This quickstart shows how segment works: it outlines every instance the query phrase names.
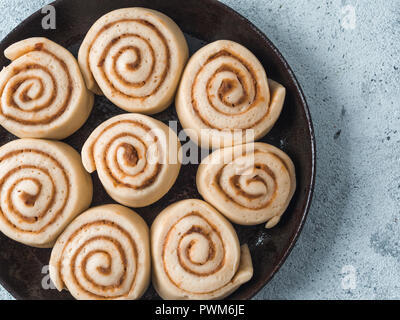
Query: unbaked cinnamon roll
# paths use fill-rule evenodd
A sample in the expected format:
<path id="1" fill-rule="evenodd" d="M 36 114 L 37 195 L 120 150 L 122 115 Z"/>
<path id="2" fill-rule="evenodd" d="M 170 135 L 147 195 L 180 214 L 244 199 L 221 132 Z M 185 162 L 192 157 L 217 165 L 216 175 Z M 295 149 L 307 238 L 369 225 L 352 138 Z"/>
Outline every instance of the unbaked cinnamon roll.
<path id="1" fill-rule="evenodd" d="M 50 262 L 50 277 L 56 287 L 60 292 L 63 288 L 67 288 L 75 299 L 82 299 L 107 300 L 116 299 L 133 300 L 141 297 L 149 285 L 151 264 L 148 227 L 142 218 L 135 212 L 125 207 L 118 205 L 103 205 L 88 210 L 75 219 L 66 229 L 58 239 L 52 251 Z"/>
<path id="2" fill-rule="evenodd" d="M 148 116 L 137 114 L 122 114 L 106 121 L 94 130 L 84 145 L 82 151 L 82 158 L 85 169 L 90 173 L 96 170 L 103 185 L 110 196 L 116 201 L 122 204 L 133 207 L 142 207 L 150 204 L 158 200 L 167 193 L 174 183 L 179 173 L 180 167 L 180 143 L 174 131 L 161 122 Z"/>
<path id="3" fill-rule="evenodd" d="M 73 149 L 64 143 L 52 141 L 33 139 L 20 139 L 8 143 L 0 148 L 0 230 L 7 236 L 19 242 L 36 247 L 51 247 L 58 236 L 72 219 L 90 206 L 92 198 L 92 183 L 90 175 L 83 168 L 79 154 Z"/>
<path id="4" fill-rule="evenodd" d="M 273 146 L 265 143 L 251 143 L 217 150 L 203 160 L 198 169 L 196 180 L 198 190 L 205 200 L 214 206 L 230 220 L 240 225 L 253 225 L 267 222 L 266 227 L 270 228 L 276 225 L 287 208 L 296 188 L 295 168 L 291 160 L 284 152 Z"/>
<path id="5" fill-rule="evenodd" d="M 251 257 L 247 244 L 240 247 L 237 235 L 231 224 L 219 213 L 212 207 L 204 201 L 193 199 L 178 202 L 169 206 L 158 215 L 151 228 L 151 239 L 153 270 L 153 284 L 156 290 L 163 299 L 221 299 L 229 295 L 241 285 L 251 279 L 253 272 Z"/>
<path id="6" fill-rule="evenodd" d="M 103 94 L 115 104 L 126 111 L 153 114 L 166 109 L 171 103 L 183 69 L 188 57 L 188 47 L 183 34 L 179 28 L 170 18 L 159 12 L 143 8 L 124 8 L 108 13 L 96 21 L 87 34 L 80 48 L 78 59 L 84 75 L 88 88 L 97 94 Z"/>
<path id="7" fill-rule="evenodd" d="M 22 138 L 37 138 L 64 139 L 80 128 L 87 119 L 93 106 L 93 95 L 86 87 L 77 62 L 73 55 L 59 45 L 45 38 L 30 38 L 16 43 L 7 48 L 3 54 L 13 62 L 0 72 L 0 124 L 11 133 Z"/>
<path id="8" fill-rule="evenodd" d="M 176 108 L 180 122 L 191 139 L 203 147 L 218 148 L 251 142 L 264 136 L 272 127 L 280 115 L 285 97 L 286 91 L 283 86 L 272 80 L 268 80 L 264 68 L 258 60 L 248 49 L 237 43 L 225 40 L 221 40 L 212 43 L 202 48 L 191 57 L 184 71 L 176 97 Z"/>

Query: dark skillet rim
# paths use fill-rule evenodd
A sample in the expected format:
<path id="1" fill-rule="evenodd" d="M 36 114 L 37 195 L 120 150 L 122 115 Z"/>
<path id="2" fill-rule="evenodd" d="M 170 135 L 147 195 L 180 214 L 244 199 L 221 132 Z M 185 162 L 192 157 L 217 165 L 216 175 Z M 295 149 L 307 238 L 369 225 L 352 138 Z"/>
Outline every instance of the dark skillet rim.
<path id="1" fill-rule="evenodd" d="M 252 286 L 250 296 L 247 298 L 250 299 L 256 295 L 273 277 L 281 267 L 291 252 L 304 226 L 311 204 L 314 192 L 316 171 L 316 146 L 314 130 L 310 112 L 305 96 L 293 71 L 285 59 L 280 52 L 264 33 L 246 18 L 228 6 L 216 0 L 209 0 L 212 4 L 222 7 L 231 14 L 237 17 L 250 26 L 251 29 L 258 34 L 271 49 L 281 62 L 288 73 L 291 80 L 294 84 L 300 98 L 304 113 L 306 118 L 311 140 L 311 180 L 307 187 L 307 197 L 303 202 L 302 217 L 296 231 L 290 240 L 287 248 L 283 252 L 278 262 L 268 276 L 264 278 L 264 281 L 256 283 Z"/>
<path id="2" fill-rule="evenodd" d="M 289 241 L 289 244 L 280 257 L 278 262 L 270 273 L 263 280 L 256 283 L 251 287 L 251 293 L 245 298 L 250 299 L 256 295 L 273 277 L 281 267 L 291 252 L 304 226 L 311 204 L 314 192 L 316 171 L 316 145 L 313 125 L 308 105 L 305 96 L 293 71 L 281 53 L 262 31 L 258 29 L 255 25 L 246 18 L 228 6 L 216 0 L 206 0 L 212 5 L 217 6 L 235 16 L 245 23 L 262 38 L 265 43 L 273 52 L 280 61 L 288 73 L 289 77 L 294 84 L 300 99 L 307 122 L 307 124 L 311 140 L 311 165 L 311 180 L 307 187 L 307 197 L 303 202 L 302 217 L 295 232 Z M 9 38 L 17 34 L 29 23 L 41 15 L 41 8 L 25 19 L 6 36 L 0 43 L 8 42 Z M 0 279 L 0 283 L 14 298 L 19 300 L 23 299 L 20 295 L 1 278 Z M 57 6 L 57 4 L 66 1 L 64 0 L 57 0 L 47 4 Z"/>

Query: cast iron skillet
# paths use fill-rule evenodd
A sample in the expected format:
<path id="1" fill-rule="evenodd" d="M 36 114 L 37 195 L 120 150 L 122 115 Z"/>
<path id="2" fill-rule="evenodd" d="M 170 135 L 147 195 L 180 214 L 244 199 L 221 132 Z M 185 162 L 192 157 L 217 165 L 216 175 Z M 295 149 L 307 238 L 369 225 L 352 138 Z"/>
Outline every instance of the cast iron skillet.
<path id="1" fill-rule="evenodd" d="M 0 52 L 16 41 L 35 36 L 44 36 L 64 46 L 76 55 L 81 41 L 92 24 L 104 14 L 118 8 L 139 6 L 159 10 L 173 19 L 180 27 L 187 37 L 191 54 L 207 43 L 221 39 L 233 40 L 247 47 L 258 57 L 266 69 L 268 76 L 284 85 L 288 91 L 282 114 L 271 132 L 262 141 L 275 145 L 285 151 L 295 163 L 297 178 L 297 190 L 287 211 L 278 225 L 270 230 L 266 230 L 263 225 L 248 227 L 235 225 L 241 243 L 248 243 L 251 252 L 254 268 L 254 277 L 230 296 L 231 299 L 249 299 L 259 291 L 272 277 L 282 265 L 296 241 L 304 223 L 311 201 L 315 175 L 315 144 L 311 119 L 306 102 L 300 87 L 290 67 L 272 43 L 254 25 L 231 9 L 215 0 L 112 0 L 59 0 L 53 3 L 57 14 L 57 28 L 53 30 L 42 30 L 41 21 L 44 15 L 39 11 L 25 20 L 0 43 Z M 54 289 L 42 289 L 48 287 L 47 266 L 51 249 L 36 249 L 17 243 L 0 234 L 0 283 L 17 299 L 72 299 L 71 295 L 66 291 L 60 292 Z M 149 225 L 160 211 L 170 204 L 182 199 L 193 198 L 201 198 L 195 187 L 195 176 L 198 165 L 183 165 L 176 183 L 167 195 L 153 205 L 135 210 L 142 215 Z M 79 151 L 92 130 L 105 120 L 124 112 L 103 97 L 96 97 L 94 109 L 89 119 L 83 127 L 64 141 Z M 95 172 L 93 177 L 95 191 L 92 206 L 114 202 L 104 190 Z M 171 120 L 177 120 L 174 105 L 154 117 L 166 123 Z M 0 146 L 17 138 L 0 127 Z M 142 298 L 146 299 L 160 299 L 151 286 Z M 0 68 L 10 62 L 0 53 Z"/>

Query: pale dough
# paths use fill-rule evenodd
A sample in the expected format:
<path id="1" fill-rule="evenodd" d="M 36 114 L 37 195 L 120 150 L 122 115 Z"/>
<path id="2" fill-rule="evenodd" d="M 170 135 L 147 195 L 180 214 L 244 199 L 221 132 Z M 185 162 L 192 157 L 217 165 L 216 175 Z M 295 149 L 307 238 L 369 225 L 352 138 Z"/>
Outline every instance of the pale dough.
<path id="1" fill-rule="evenodd" d="M 159 12 L 150 9 L 140 8 L 125 8 L 110 12 L 98 19 L 88 32 L 79 50 L 78 60 L 84 75 L 88 88 L 97 94 L 103 94 L 117 106 L 127 111 L 153 114 L 166 109 L 171 103 L 180 79 L 182 71 L 188 57 L 188 47 L 182 31 L 170 18 Z"/>
<path id="2" fill-rule="evenodd" d="M 295 169 L 291 160 L 284 152 L 273 146 L 265 143 L 252 143 L 217 150 L 203 160 L 198 169 L 196 180 L 199 193 L 211 204 L 233 222 L 243 225 L 253 225 L 268 222 L 266 227 L 270 228 L 276 225 L 285 211 L 296 189 Z"/>
<path id="3" fill-rule="evenodd" d="M 247 49 L 241 45 L 232 41 L 220 40 L 207 45 L 196 52 L 190 59 L 185 69 L 177 92 L 175 104 L 177 113 L 182 126 L 193 141 L 205 148 L 217 148 L 252 142 L 264 136 L 273 127 L 281 112 L 285 97 L 286 91 L 284 87 L 273 80 L 269 80 L 263 67 L 256 57 Z"/>
<path id="4" fill-rule="evenodd" d="M 92 199 L 92 181 L 90 176 L 83 168 L 79 154 L 71 147 L 61 142 L 33 139 L 20 139 L 8 143 L 0 148 L 0 230 L 7 236 L 19 242 L 36 247 L 51 247 L 58 236 L 73 218 L 89 207 Z"/>
<path id="5" fill-rule="evenodd" d="M 221 299 L 229 295 L 241 285 L 252 278 L 253 272 L 251 257 L 247 244 L 240 247 L 238 238 L 232 225 L 218 212 L 206 202 L 195 199 L 189 199 L 172 204 L 161 212 L 155 220 L 151 228 L 151 239 L 153 270 L 153 285 L 160 296 L 164 299 Z"/>
<path id="6" fill-rule="evenodd" d="M 174 183 L 179 173 L 181 161 L 180 143 L 174 131 L 161 122 L 145 115 L 131 113 L 116 116 L 104 122 L 94 130 L 85 143 L 82 150 L 82 160 L 84 166 L 89 173 L 97 170 L 100 179 L 108 194 L 117 202 L 132 207 L 142 207 L 155 202 L 167 193 Z"/>
<path id="7" fill-rule="evenodd" d="M 64 139 L 79 129 L 87 119 L 92 109 L 94 99 L 92 94 L 86 87 L 77 62 L 71 53 L 59 45 L 45 38 L 30 38 L 16 43 L 7 48 L 3 54 L 13 62 L 0 72 L 0 124 L 11 133 L 21 138 L 35 138 Z"/>
<path id="8" fill-rule="evenodd" d="M 74 220 L 61 235 L 57 241 L 52 251 L 50 261 L 50 275 L 51 279 L 59 291 L 66 287 L 75 298 L 89 300 L 118 299 L 131 300 L 140 298 L 148 287 L 150 280 L 151 264 L 148 226 L 138 214 L 128 208 L 118 205 L 104 205 L 89 209 Z"/>

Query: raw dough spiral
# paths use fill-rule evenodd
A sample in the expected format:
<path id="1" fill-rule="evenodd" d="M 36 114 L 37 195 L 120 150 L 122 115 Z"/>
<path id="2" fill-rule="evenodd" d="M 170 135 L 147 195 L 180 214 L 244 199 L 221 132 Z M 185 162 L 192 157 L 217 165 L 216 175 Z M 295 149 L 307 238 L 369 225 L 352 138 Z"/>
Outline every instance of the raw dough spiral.
<path id="1" fill-rule="evenodd" d="M 96 170 L 103 185 L 110 196 L 116 201 L 131 207 L 140 207 L 148 205 L 158 200 L 167 193 L 174 183 L 179 173 L 180 167 L 180 143 L 174 131 L 161 122 L 148 116 L 137 114 L 123 114 L 109 119 L 96 128 L 85 143 L 82 150 L 82 158 L 85 169 L 90 173 Z"/>
<path id="2" fill-rule="evenodd" d="M 193 199 L 178 202 L 169 206 L 158 215 L 151 228 L 151 238 L 153 269 L 153 285 L 161 297 L 165 299 L 221 299 L 229 295 L 241 285 L 251 279 L 253 272 L 251 257 L 247 245 L 240 246 L 236 233 L 231 224 L 211 206 L 204 201 Z"/>
<path id="3" fill-rule="evenodd" d="M 93 106 L 93 95 L 86 87 L 77 62 L 73 55 L 59 45 L 45 38 L 30 38 L 16 43 L 7 48 L 3 54 L 13 62 L 0 72 L 0 124 L 14 135 L 25 138 L 37 138 L 64 139 L 80 128 L 87 119 Z"/>
<path id="4" fill-rule="evenodd" d="M 32 139 L 20 139 L 8 143 L 0 148 L 0 230 L 9 237 L 19 242 L 36 247 L 51 247 L 58 236 L 74 217 L 89 207 L 92 199 L 92 183 L 90 175 L 83 168 L 79 154 L 73 149 L 64 143 L 52 141 Z"/>
<path id="5" fill-rule="evenodd" d="M 284 87 L 272 80 L 268 80 L 263 66 L 249 50 L 237 43 L 225 40 L 220 40 L 207 45 L 195 53 L 189 61 L 184 71 L 176 97 L 176 108 L 179 119 L 190 138 L 203 147 L 209 147 L 216 148 L 251 142 L 264 136 L 272 127 L 278 118 L 282 109 L 286 91 Z"/>
<path id="6" fill-rule="evenodd" d="M 94 299 L 98 300 L 109 299 L 118 299 L 133 300 L 141 297 L 149 285 L 150 280 L 151 260 L 150 256 L 149 231 L 145 222 L 137 213 L 125 207 L 118 205 L 103 205 L 88 210 L 74 220 L 61 235 L 53 248 L 50 260 L 50 278 L 60 292 L 65 286 L 76 299 Z"/>
<path id="7" fill-rule="evenodd" d="M 153 114 L 166 109 L 171 103 L 183 69 L 188 57 L 188 47 L 183 34 L 177 25 L 168 17 L 160 12 L 143 8 L 124 8 L 108 13 L 95 22 L 87 34 L 79 51 L 78 59 L 84 75 L 88 88 L 98 94 L 103 94 L 115 104 L 126 111 Z"/>
<path id="8" fill-rule="evenodd" d="M 268 221 L 265 227 L 270 228 L 276 225 L 289 204 L 296 187 L 295 169 L 291 160 L 284 152 L 273 146 L 265 143 L 251 143 L 253 144 L 241 145 L 217 150 L 203 160 L 198 169 L 196 180 L 198 190 L 205 200 L 210 203 L 233 222 L 244 225 L 254 225 Z"/>

